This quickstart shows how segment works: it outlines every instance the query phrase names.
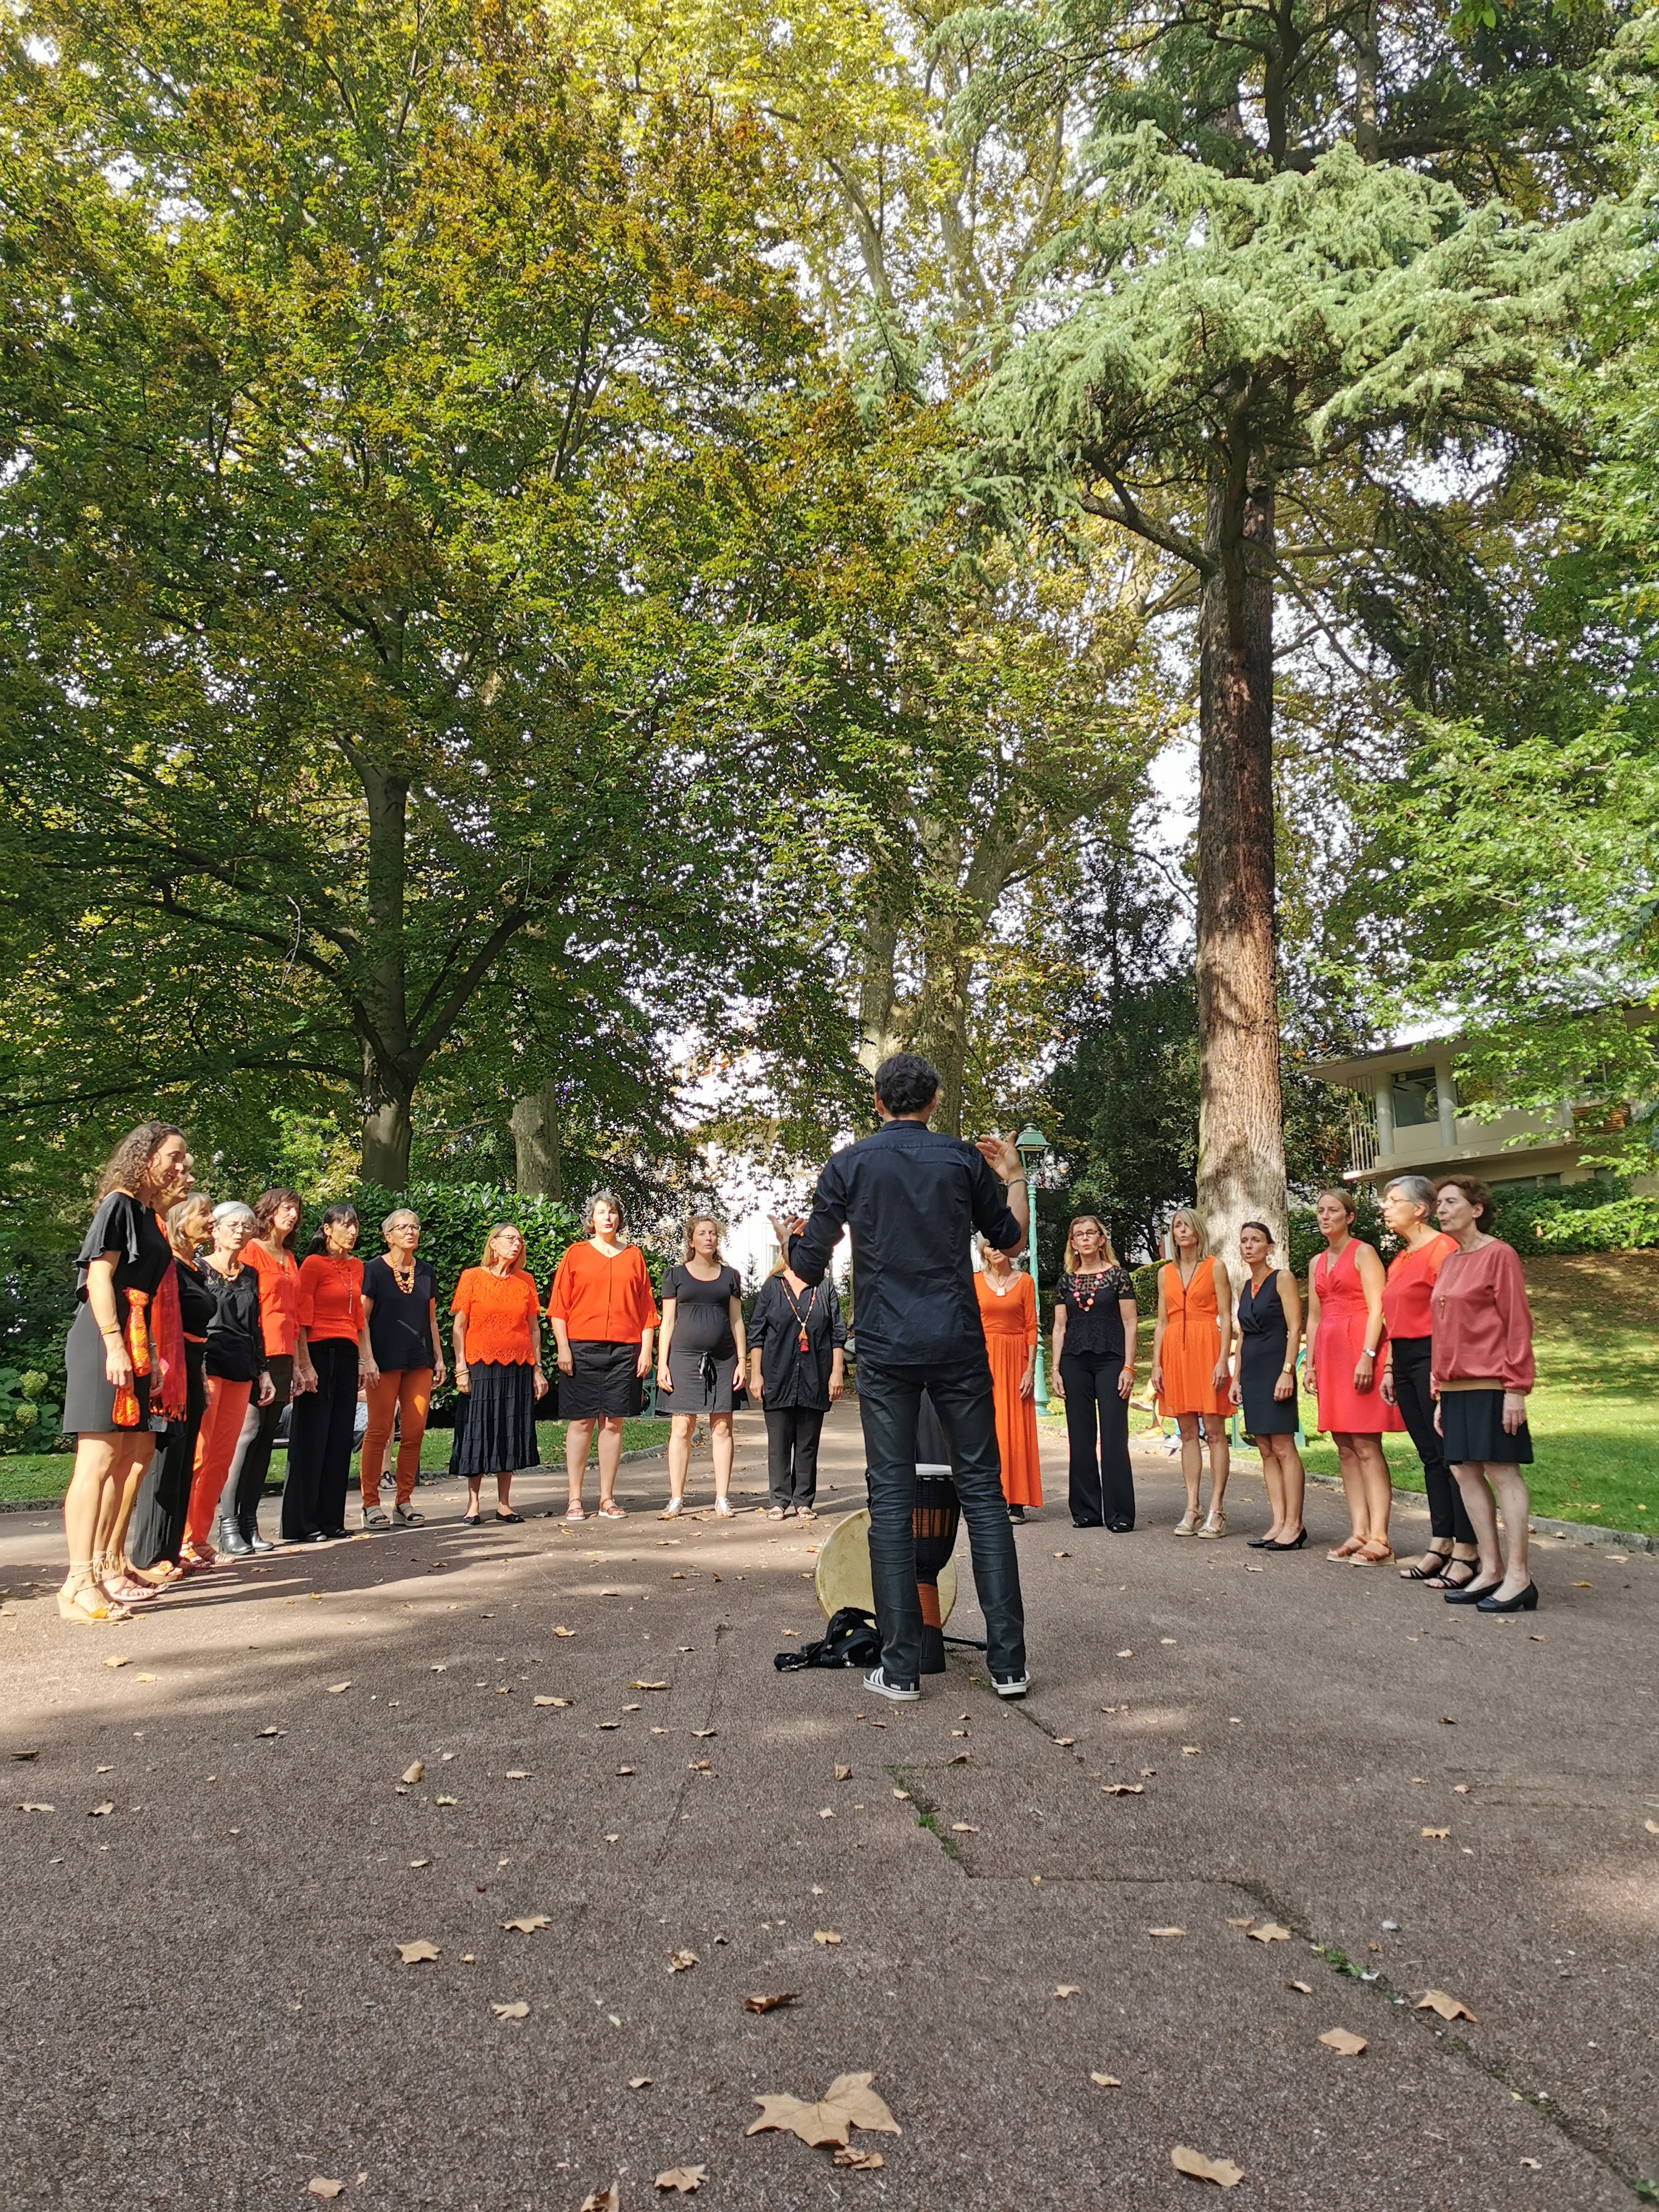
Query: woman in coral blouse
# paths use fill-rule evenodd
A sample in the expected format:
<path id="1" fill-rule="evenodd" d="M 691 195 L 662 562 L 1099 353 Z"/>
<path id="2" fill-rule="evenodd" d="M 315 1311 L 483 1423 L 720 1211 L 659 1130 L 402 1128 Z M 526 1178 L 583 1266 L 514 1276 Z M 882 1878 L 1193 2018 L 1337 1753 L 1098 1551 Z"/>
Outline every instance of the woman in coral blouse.
<path id="1" fill-rule="evenodd" d="M 1377 1389 L 1377 1356 L 1385 1332 L 1382 1307 L 1385 1278 L 1382 1261 L 1373 1248 L 1352 1236 L 1356 1206 L 1348 1190 L 1331 1188 L 1318 1194 L 1315 1216 L 1328 1246 L 1310 1266 L 1307 1382 L 1317 1396 L 1319 1428 L 1333 1437 L 1351 1520 L 1351 1536 L 1327 1554 L 1328 1559 L 1368 1565 L 1385 1563 L 1394 1558 L 1389 1533 L 1392 1485 L 1380 1437 L 1404 1429 L 1400 1414 Z"/>
<path id="2" fill-rule="evenodd" d="M 546 1311 L 557 1343 L 561 1412 L 568 1419 L 566 1449 L 569 1522 L 586 1519 L 581 1490 L 593 1431 L 599 1426 L 599 1515 L 610 1520 L 626 1517 L 613 1493 L 623 1448 L 623 1422 L 641 1411 L 641 1381 L 650 1373 L 659 1314 L 643 1256 L 636 1246 L 625 1243 L 623 1206 L 614 1193 L 603 1189 L 591 1199 L 585 1220 L 586 1241 L 570 1248 L 559 1261 Z"/>
<path id="3" fill-rule="evenodd" d="M 478 1267 L 463 1271 L 452 1300 L 455 1386 L 461 1397 L 450 1471 L 465 1479 L 470 1494 L 464 1524 L 478 1526 L 480 1485 L 486 1473 L 495 1475 L 497 1498 L 495 1518 L 501 1523 L 518 1523 L 524 1517 L 511 1508 L 510 1493 L 513 1472 L 540 1465 L 534 1408 L 549 1387 L 541 1361 L 539 1296 L 533 1278 L 525 1267 L 526 1243 L 515 1224 L 501 1222 L 491 1229 Z"/>
<path id="4" fill-rule="evenodd" d="M 1384 1189 L 1381 1206 L 1385 1224 L 1402 1247 L 1389 1266 L 1382 1303 L 1386 1328 L 1381 1391 L 1384 1402 L 1398 1407 L 1422 1464 L 1431 1525 L 1431 1540 L 1421 1558 L 1401 1568 L 1401 1577 L 1441 1589 L 1465 1588 L 1477 1576 L 1478 1548 L 1459 1486 L 1451 1474 L 1436 1421 L 1431 1384 L 1431 1292 L 1445 1256 L 1457 1249 L 1454 1239 L 1435 1226 L 1435 1188 L 1426 1177 L 1413 1175 L 1395 1178 Z"/>
<path id="5" fill-rule="evenodd" d="M 1443 1261 L 1431 1297 L 1432 1324 L 1431 1373 L 1443 1441 L 1478 1541 L 1479 1571 L 1465 1588 L 1446 1590 L 1444 1601 L 1494 1613 L 1536 1610 L 1539 1592 L 1530 1578 L 1528 1553 L 1529 1492 L 1520 1469 L 1534 1457 L 1526 1416 L 1527 1398 L 1534 1381 L 1532 1322 L 1521 1264 L 1512 1248 L 1486 1233 L 1493 1209 L 1490 1188 L 1473 1177 L 1458 1176 L 1436 1184 L 1439 1227 L 1455 1239 L 1457 1249 Z M 1507 1553 L 1498 1540 L 1498 1511 L 1501 1505 Z"/>
<path id="6" fill-rule="evenodd" d="M 359 1234 L 358 1215 L 349 1205 L 334 1205 L 325 1211 L 317 1238 L 300 1266 L 295 1347 L 295 1392 L 281 1525 L 286 1540 L 313 1543 L 345 1538 L 345 1510 L 359 1385 L 377 1380 L 361 1297 L 363 1265 L 352 1255 Z"/>
<path id="7" fill-rule="evenodd" d="M 252 1206 L 259 1227 L 243 1249 L 241 1257 L 258 1273 L 266 1365 L 275 1392 L 267 1406 L 250 1401 L 220 1505 L 218 1550 L 236 1555 L 268 1552 L 273 1547 L 258 1532 L 258 1516 L 283 1412 L 295 1395 L 295 1351 L 298 1324 L 299 1266 L 292 1244 L 304 1210 L 299 1194 L 280 1186 L 262 1192 Z"/>
<path id="8" fill-rule="evenodd" d="M 1039 1325 L 1035 1289 L 1030 1277 L 982 1237 L 979 1239 L 981 1266 L 974 1280 L 992 1373 L 995 1425 L 1003 1492 L 1012 1520 L 1024 1520 L 1025 1507 L 1042 1508 L 1038 1437 L 1033 1392 Z"/>
<path id="9" fill-rule="evenodd" d="M 1224 1264 L 1208 1255 L 1206 1232 L 1195 1212 L 1183 1207 L 1172 1215 L 1169 1232 L 1174 1256 L 1161 1270 L 1150 1382 L 1162 1413 L 1174 1414 L 1179 1428 L 1186 1510 L 1174 1533 L 1182 1536 L 1224 1537 L 1227 1528 L 1223 1501 L 1231 1467 L 1227 1424 L 1231 1410 L 1230 1348 L 1233 1297 Z M 1203 1457 L 1200 1439 L 1200 1419 L 1208 1444 L 1212 1480 L 1209 1515 L 1200 1521 L 1200 1492 Z"/>

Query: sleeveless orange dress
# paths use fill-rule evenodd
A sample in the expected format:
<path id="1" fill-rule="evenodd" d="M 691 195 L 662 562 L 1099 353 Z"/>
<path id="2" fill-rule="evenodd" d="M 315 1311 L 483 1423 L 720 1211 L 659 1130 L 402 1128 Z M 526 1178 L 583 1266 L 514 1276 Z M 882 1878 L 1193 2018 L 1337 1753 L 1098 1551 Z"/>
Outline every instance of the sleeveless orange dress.
<path id="1" fill-rule="evenodd" d="M 1038 1317 L 1034 1285 L 1029 1274 L 1021 1273 L 1006 1293 L 999 1297 L 981 1272 L 974 1277 L 993 1379 L 995 1425 L 1004 1494 L 1007 1504 L 1036 1507 L 1042 1505 L 1035 1401 L 1019 1397 L 1019 1385 L 1032 1347 L 1038 1340 Z"/>
<path id="2" fill-rule="evenodd" d="M 1200 1261 L 1188 1283 L 1183 1285 L 1178 1264 L 1170 1261 L 1163 1270 L 1165 1325 L 1160 1355 L 1163 1386 L 1158 1404 L 1160 1415 L 1200 1414 L 1226 1416 L 1232 1411 L 1225 1382 L 1218 1389 L 1212 1380 L 1221 1342 L 1213 1260 L 1207 1255 Z"/>

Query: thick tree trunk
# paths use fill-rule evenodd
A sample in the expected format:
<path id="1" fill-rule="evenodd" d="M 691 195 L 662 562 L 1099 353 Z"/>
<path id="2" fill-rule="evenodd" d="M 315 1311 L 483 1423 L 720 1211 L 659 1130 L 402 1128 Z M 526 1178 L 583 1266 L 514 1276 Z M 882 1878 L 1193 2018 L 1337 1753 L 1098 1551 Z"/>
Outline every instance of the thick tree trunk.
<path id="1" fill-rule="evenodd" d="M 897 994 L 896 972 L 898 933 L 896 925 L 889 914 L 872 904 L 866 908 L 859 987 L 858 1023 L 859 1026 L 858 1059 L 872 1075 L 884 1058 L 903 1048 L 903 1040 L 895 1019 Z"/>
<path id="2" fill-rule="evenodd" d="M 515 1103 L 508 1122 L 515 1146 L 515 1188 L 521 1195 L 558 1199 L 563 1196 L 561 1148 L 557 1115 L 559 1102 L 556 1085 L 550 1080 Z"/>
<path id="3" fill-rule="evenodd" d="M 1272 743 L 1274 503 L 1271 486 L 1249 484 L 1241 467 L 1233 481 L 1212 488 L 1206 534 L 1219 565 L 1206 583 L 1200 611 L 1200 748 L 1197 880 L 1197 985 L 1200 1085 L 1197 1201 L 1214 1250 L 1236 1275 L 1237 1232 L 1243 1220 L 1258 1218 L 1283 1237 L 1286 1202 L 1280 1089 L 1274 931 L 1275 866 Z"/>
<path id="4" fill-rule="evenodd" d="M 412 1136 L 412 1086 L 406 1086 L 376 1066 L 367 1049 L 365 1054 L 362 1147 L 363 1180 L 398 1194 L 407 1188 Z"/>

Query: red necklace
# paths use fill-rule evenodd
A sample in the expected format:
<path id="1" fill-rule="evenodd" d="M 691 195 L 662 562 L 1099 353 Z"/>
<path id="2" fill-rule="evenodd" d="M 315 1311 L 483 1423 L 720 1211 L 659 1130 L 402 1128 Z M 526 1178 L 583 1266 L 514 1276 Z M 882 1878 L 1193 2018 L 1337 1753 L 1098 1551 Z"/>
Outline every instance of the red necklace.
<path id="1" fill-rule="evenodd" d="M 1091 1286 L 1085 1297 L 1081 1288 L 1085 1277 L 1074 1272 L 1071 1277 L 1073 1299 L 1079 1310 L 1084 1312 L 1091 1311 L 1104 1279 L 1105 1270 L 1091 1270 L 1087 1276 Z"/>

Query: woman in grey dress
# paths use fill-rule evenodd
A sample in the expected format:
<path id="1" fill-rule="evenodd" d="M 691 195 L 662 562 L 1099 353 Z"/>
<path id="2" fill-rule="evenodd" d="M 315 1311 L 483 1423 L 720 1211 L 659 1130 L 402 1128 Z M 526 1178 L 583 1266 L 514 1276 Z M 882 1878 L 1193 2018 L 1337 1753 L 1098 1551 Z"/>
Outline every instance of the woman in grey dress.
<path id="1" fill-rule="evenodd" d="M 681 1263 L 667 1271 L 661 1287 L 662 1324 L 658 1368 L 659 1404 L 672 1421 L 668 1451 L 671 1497 L 664 1518 L 678 1517 L 684 1506 L 691 1440 L 698 1418 L 708 1418 L 711 1436 L 717 1516 L 726 1518 L 732 1511 L 728 1494 L 733 1454 L 732 1413 L 735 1391 L 743 1384 L 746 1352 L 739 1274 L 722 1261 L 720 1224 L 711 1217 L 696 1216 L 688 1224 Z"/>

